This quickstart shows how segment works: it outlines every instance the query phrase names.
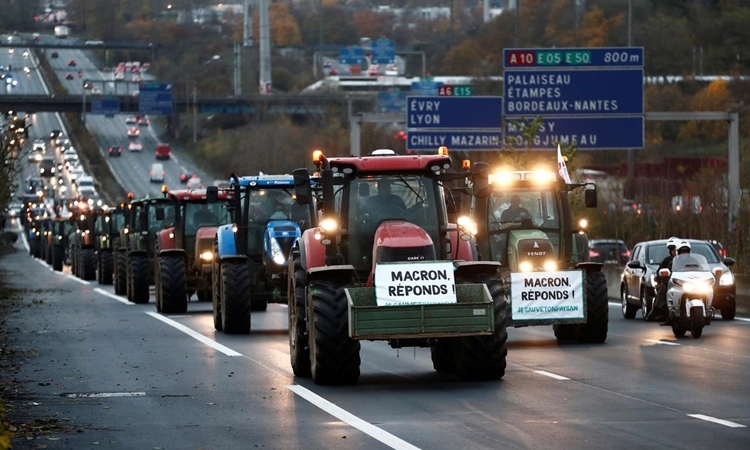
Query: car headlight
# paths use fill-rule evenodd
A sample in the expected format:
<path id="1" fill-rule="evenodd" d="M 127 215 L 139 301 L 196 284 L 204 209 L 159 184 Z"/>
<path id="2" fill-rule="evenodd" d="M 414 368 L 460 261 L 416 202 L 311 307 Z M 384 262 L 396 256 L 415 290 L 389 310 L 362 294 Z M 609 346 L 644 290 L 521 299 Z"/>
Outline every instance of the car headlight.
<path id="1" fill-rule="evenodd" d="M 726 286 L 733 285 L 734 283 L 734 278 L 731 272 L 727 272 L 723 274 L 722 275 L 719 282 L 720 287 L 721 286 Z"/>
<path id="2" fill-rule="evenodd" d="M 212 251 L 205 251 L 200 254 L 200 259 L 205 262 L 209 262 L 213 261 L 214 257 L 214 256 Z"/>
<path id="3" fill-rule="evenodd" d="M 276 264 L 281 265 L 285 264 L 286 259 L 278 242 L 275 238 L 271 238 L 271 253 L 272 259 Z"/>

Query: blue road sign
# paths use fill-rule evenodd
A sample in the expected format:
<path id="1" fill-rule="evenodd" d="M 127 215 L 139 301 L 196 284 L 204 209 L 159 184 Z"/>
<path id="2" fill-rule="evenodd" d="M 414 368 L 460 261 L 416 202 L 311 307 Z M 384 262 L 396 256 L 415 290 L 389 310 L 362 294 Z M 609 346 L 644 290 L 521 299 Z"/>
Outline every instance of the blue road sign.
<path id="1" fill-rule="evenodd" d="M 91 102 L 91 109 L 90 113 L 93 114 L 114 115 L 120 113 L 120 104 L 119 100 L 115 99 L 93 99 Z"/>
<path id="2" fill-rule="evenodd" d="M 339 63 L 349 65 L 360 65 L 364 58 L 364 51 L 362 47 L 358 46 L 350 46 L 346 47 L 341 47 L 339 51 Z"/>
<path id="3" fill-rule="evenodd" d="M 618 47 L 614 48 L 560 48 L 538 49 L 504 49 L 504 65 L 505 69 L 520 68 L 551 68 L 555 67 L 576 68 L 607 67 L 644 67 L 644 51 L 642 47 Z"/>
<path id="4" fill-rule="evenodd" d="M 502 131 L 496 131 L 447 130 L 435 131 L 417 131 L 407 130 L 407 142 L 406 147 L 410 150 L 428 150 L 435 151 L 441 146 L 446 146 L 451 150 L 499 150 L 502 146 Z"/>
<path id="5" fill-rule="evenodd" d="M 443 97 L 409 96 L 407 100 L 407 129 L 449 129 L 453 128 L 470 129 L 481 129 L 502 130 L 503 108 L 503 97 Z"/>
<path id="6" fill-rule="evenodd" d="M 391 64 L 395 59 L 395 43 L 389 39 L 381 38 L 372 42 L 372 62 L 375 64 Z"/>
<path id="7" fill-rule="evenodd" d="M 643 77 L 643 69 L 585 70 L 562 70 L 528 70 L 524 71 L 506 70 L 504 74 L 504 113 L 508 116 L 520 116 L 531 117 L 538 116 L 611 115 L 644 114 Z"/>
<path id="8" fill-rule="evenodd" d="M 172 115 L 172 85 L 169 83 L 146 82 L 139 84 L 139 93 L 138 97 L 139 105 L 139 113 L 144 114 L 153 114 Z"/>
<path id="9" fill-rule="evenodd" d="M 414 95 L 437 96 L 439 89 L 443 84 L 442 82 L 437 82 L 430 78 L 424 78 L 416 82 L 412 82 L 411 87 L 411 93 Z"/>
<path id="10" fill-rule="evenodd" d="M 382 91 L 377 93 L 377 112 L 384 113 L 403 114 L 406 110 L 406 91 Z"/>
<path id="11" fill-rule="evenodd" d="M 557 143 L 568 144 L 575 142 L 578 149 L 587 150 L 631 149 L 644 147 L 644 116 L 631 117 L 545 118 L 532 145 L 533 148 L 542 149 L 553 149 L 557 147 Z M 506 123 L 505 136 L 506 141 L 516 147 L 525 147 L 526 143 L 521 135 L 520 131 L 509 122 Z"/>

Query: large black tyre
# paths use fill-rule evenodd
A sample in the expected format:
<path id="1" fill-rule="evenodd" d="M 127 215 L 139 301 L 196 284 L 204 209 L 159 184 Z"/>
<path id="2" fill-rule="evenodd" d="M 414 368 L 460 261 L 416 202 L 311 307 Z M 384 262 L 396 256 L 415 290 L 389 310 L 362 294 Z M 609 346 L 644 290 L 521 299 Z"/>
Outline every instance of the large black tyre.
<path id="1" fill-rule="evenodd" d="M 251 300 L 250 296 L 251 286 L 250 274 L 248 265 L 244 263 L 225 262 L 220 265 L 221 279 L 220 297 L 222 328 L 225 333 L 230 334 L 246 334 L 250 332 L 251 326 Z"/>
<path id="2" fill-rule="evenodd" d="M 114 256 L 114 261 L 115 265 L 114 270 L 114 290 L 116 295 L 123 295 L 127 294 L 127 260 L 125 254 L 122 252 L 116 252 Z"/>
<path id="3" fill-rule="evenodd" d="M 44 258 L 45 262 L 51 266 L 52 264 L 52 245 L 47 243 L 44 244 L 44 249 L 43 254 L 44 252 Z"/>
<path id="4" fill-rule="evenodd" d="M 129 286 L 129 300 L 137 304 L 145 304 L 149 302 L 149 281 L 148 258 L 140 255 L 131 255 L 129 258 L 128 282 Z"/>
<path id="5" fill-rule="evenodd" d="M 221 308 L 221 301 L 220 288 L 221 284 L 220 279 L 219 264 L 215 261 L 212 265 L 212 310 L 214 326 L 216 331 L 223 331 Z"/>
<path id="6" fill-rule="evenodd" d="M 104 250 L 100 252 L 99 260 L 100 258 L 100 268 L 99 283 L 103 285 L 111 285 L 113 282 L 113 268 L 114 264 L 113 257 L 113 252 L 109 250 Z"/>
<path id="7" fill-rule="evenodd" d="M 626 286 L 623 283 L 620 290 L 621 306 L 622 314 L 625 319 L 631 319 L 635 318 L 636 313 L 638 309 L 637 307 L 631 304 L 628 300 L 628 294 Z"/>
<path id="8" fill-rule="evenodd" d="M 212 289 L 203 289 L 197 291 L 197 295 L 198 301 L 205 302 L 211 301 L 212 293 Z"/>
<path id="9" fill-rule="evenodd" d="M 698 307 L 693 307 L 691 310 L 691 325 L 690 329 L 692 337 L 696 339 L 701 337 L 703 331 L 704 325 L 704 320 L 703 315 L 702 308 Z"/>
<path id="10" fill-rule="evenodd" d="M 158 262 L 159 278 L 160 285 L 157 288 L 157 302 L 160 302 L 161 308 L 161 312 L 166 314 L 183 313 L 187 311 L 186 274 L 186 266 L 184 257 L 160 257 Z"/>
<path id="11" fill-rule="evenodd" d="M 345 293 L 346 284 L 340 282 L 327 280 L 317 280 L 308 284 L 308 298 L 311 303 L 312 314 L 309 318 L 309 338 L 311 361 L 311 374 L 313 381 L 317 384 L 349 384 L 357 382 L 360 374 L 360 342 L 349 337 L 348 326 L 348 312 L 347 299 Z"/>
<path id="12" fill-rule="evenodd" d="M 306 309 L 305 305 L 306 293 L 306 272 L 302 266 L 299 253 L 295 252 L 289 265 L 288 288 L 287 298 L 288 304 L 290 358 L 293 371 L 296 376 L 305 377 L 311 376 L 311 366 L 309 344 L 306 323 Z"/>
<path id="13" fill-rule="evenodd" d="M 578 339 L 580 342 L 591 343 L 602 343 L 606 341 L 608 330 L 608 313 L 609 309 L 606 278 L 605 274 L 601 271 L 586 273 L 587 323 L 580 325 L 580 333 Z"/>
<path id="14" fill-rule="evenodd" d="M 71 273 L 75 276 L 78 277 L 78 253 L 75 245 L 72 245 L 70 248 Z"/>
<path id="15" fill-rule="evenodd" d="M 80 270 L 81 274 L 81 278 L 88 281 L 96 279 L 96 251 L 92 248 L 86 248 L 81 250 L 80 254 L 81 256 L 81 266 Z"/>
<path id="16" fill-rule="evenodd" d="M 672 329 L 674 336 L 678 338 L 682 337 L 686 334 L 687 328 L 681 325 L 673 324 L 672 325 Z"/>
<path id="17" fill-rule="evenodd" d="M 64 247 L 61 245 L 55 245 L 53 249 L 52 267 L 54 271 L 63 271 L 64 253 Z"/>
<path id="18" fill-rule="evenodd" d="M 493 300 L 494 320 L 494 335 L 488 336 L 471 336 L 462 338 L 460 354 L 455 367 L 460 378 L 486 380 L 503 378 L 506 368 L 507 344 L 507 324 L 510 313 L 508 294 L 503 285 L 502 281 L 496 277 L 484 275 L 464 280 L 458 280 L 456 284 L 474 283 L 486 285 Z"/>
<path id="19" fill-rule="evenodd" d="M 30 250 L 31 256 L 35 258 L 39 258 L 41 253 L 41 243 L 35 240 L 32 240 L 30 244 Z"/>
<path id="20" fill-rule="evenodd" d="M 440 340 L 431 347 L 431 357 L 435 371 L 439 373 L 455 373 L 457 369 L 457 361 L 460 353 L 461 345 L 461 340 L 457 338 Z"/>
<path id="21" fill-rule="evenodd" d="M 553 325 L 553 329 L 555 336 L 558 341 L 568 341 L 577 340 L 579 335 L 579 326 L 576 324 L 563 324 L 559 325 Z"/>
<path id="22" fill-rule="evenodd" d="M 734 320 L 736 313 L 736 302 L 733 298 L 732 300 L 727 300 L 722 306 L 720 310 L 721 314 L 723 320 Z"/>

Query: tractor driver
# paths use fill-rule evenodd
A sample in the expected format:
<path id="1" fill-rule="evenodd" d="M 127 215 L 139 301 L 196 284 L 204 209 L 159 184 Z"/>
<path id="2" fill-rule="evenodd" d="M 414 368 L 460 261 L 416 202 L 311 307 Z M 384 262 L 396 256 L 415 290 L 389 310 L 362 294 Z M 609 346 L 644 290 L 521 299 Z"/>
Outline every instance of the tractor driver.
<path id="1" fill-rule="evenodd" d="M 512 222 L 516 222 L 520 221 L 524 219 L 531 219 L 531 215 L 529 211 L 524 207 L 520 205 L 521 201 L 520 196 L 516 194 L 513 194 L 510 201 L 510 206 L 501 213 L 500 221 L 501 223 Z"/>
<path id="2" fill-rule="evenodd" d="M 202 225 L 215 224 L 217 220 L 216 215 L 212 212 L 211 212 L 206 204 L 200 204 L 198 210 L 194 212 L 192 217 L 193 221 L 197 228 Z"/>
<path id="3" fill-rule="evenodd" d="M 397 195 L 391 193 L 392 179 L 383 178 L 377 182 L 377 195 L 368 197 L 365 199 L 364 210 L 376 214 L 383 210 L 399 208 L 402 213 L 406 211 L 406 206 L 402 198 Z"/>

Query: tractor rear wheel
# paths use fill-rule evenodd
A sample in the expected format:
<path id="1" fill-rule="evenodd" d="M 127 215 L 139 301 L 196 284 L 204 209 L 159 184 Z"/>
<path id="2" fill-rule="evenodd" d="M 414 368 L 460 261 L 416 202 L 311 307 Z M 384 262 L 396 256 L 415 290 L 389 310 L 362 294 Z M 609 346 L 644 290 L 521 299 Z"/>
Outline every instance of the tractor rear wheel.
<path id="1" fill-rule="evenodd" d="M 160 301 L 161 307 L 161 312 L 166 314 L 183 313 L 187 311 L 186 274 L 185 260 L 181 257 L 161 257 L 158 259 L 159 283 L 157 290 L 158 295 L 157 302 Z"/>
<path id="2" fill-rule="evenodd" d="M 116 252 L 114 256 L 114 290 L 116 295 L 123 295 L 127 293 L 127 260 L 125 254 L 122 252 Z"/>
<path id="3" fill-rule="evenodd" d="M 81 263 L 81 267 L 79 269 L 82 279 L 88 281 L 96 279 L 96 251 L 92 248 L 86 248 L 81 250 L 79 262 Z"/>
<path id="4" fill-rule="evenodd" d="M 461 342 L 460 338 L 447 339 L 440 340 L 431 347 L 431 357 L 435 371 L 439 373 L 455 373 L 457 369 L 457 361 L 461 348 Z"/>
<path id="5" fill-rule="evenodd" d="M 212 291 L 211 289 L 202 289 L 197 291 L 197 295 L 198 301 L 205 302 L 211 301 Z"/>
<path id="6" fill-rule="evenodd" d="M 53 249 L 53 256 L 52 267 L 54 271 L 62 271 L 63 269 L 64 251 L 64 247 L 60 245 L 55 245 Z"/>
<path id="7" fill-rule="evenodd" d="M 145 304 L 149 302 L 149 283 L 148 258 L 138 255 L 132 255 L 128 257 L 129 261 L 128 280 L 129 294 L 129 300 L 137 304 Z"/>
<path id="8" fill-rule="evenodd" d="M 357 382 L 360 374 L 360 342 L 349 337 L 348 322 L 348 309 L 345 289 L 349 285 L 338 281 L 320 280 L 308 284 L 308 293 L 312 306 L 312 315 L 309 319 L 309 337 L 311 360 L 311 373 L 313 381 L 317 384 L 351 384 Z"/>
<path id="9" fill-rule="evenodd" d="M 100 279 L 100 284 L 105 285 L 111 285 L 113 282 L 113 255 L 112 251 L 106 250 L 100 252 L 100 269 L 101 273 L 99 277 Z"/>
<path id="10" fill-rule="evenodd" d="M 301 377 L 309 377 L 311 373 L 310 351 L 305 319 L 306 315 L 305 303 L 306 295 L 306 283 L 307 275 L 301 263 L 301 259 L 299 253 L 295 253 L 289 270 L 287 299 L 288 303 L 289 327 L 289 339 L 291 364 L 294 374 Z"/>
<path id="11" fill-rule="evenodd" d="M 460 355 L 457 361 L 457 371 L 460 377 L 467 379 L 480 379 L 484 380 L 499 379 L 503 377 L 506 369 L 507 343 L 507 324 L 509 316 L 509 310 L 508 295 L 501 280 L 495 277 L 484 275 L 465 280 L 457 281 L 457 284 L 476 283 L 486 285 L 493 300 L 494 318 L 494 335 L 488 336 L 471 336 L 462 338 Z"/>
<path id="12" fill-rule="evenodd" d="M 255 295 L 251 295 L 251 311 L 262 312 L 267 310 L 268 302 L 264 294 L 257 294 Z"/>
<path id="13" fill-rule="evenodd" d="M 246 334 L 250 332 L 251 326 L 251 301 L 250 297 L 251 283 L 248 264 L 244 263 L 225 262 L 220 265 L 220 280 L 221 286 L 220 290 L 221 320 L 221 325 L 224 332 L 228 334 Z"/>

